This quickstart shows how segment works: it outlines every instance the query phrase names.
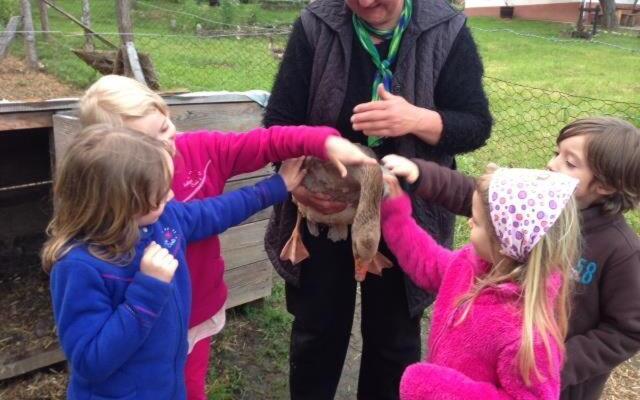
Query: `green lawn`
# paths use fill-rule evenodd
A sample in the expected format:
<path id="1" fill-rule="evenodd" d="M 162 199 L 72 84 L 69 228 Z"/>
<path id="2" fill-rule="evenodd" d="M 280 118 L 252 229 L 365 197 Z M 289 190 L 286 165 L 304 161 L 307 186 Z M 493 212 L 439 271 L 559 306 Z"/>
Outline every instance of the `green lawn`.
<path id="1" fill-rule="evenodd" d="M 504 165 L 543 167 L 553 150 L 554 139 L 561 127 L 571 120 L 580 116 L 606 114 L 620 116 L 640 126 L 640 37 L 608 33 L 599 34 L 591 41 L 569 38 L 570 25 L 565 24 L 477 17 L 468 21 L 482 56 L 486 72 L 485 87 L 490 98 L 495 124 L 489 145 L 472 154 L 459 157 L 460 170 L 473 174 L 480 173 L 489 160 Z M 242 4 L 223 1 L 222 7 L 209 7 L 206 3 L 189 0 L 179 1 L 138 1 L 134 14 L 137 49 L 151 55 L 163 90 L 227 90 L 270 89 L 279 62 L 268 45 L 282 49 L 286 43 L 286 34 L 270 34 L 276 30 L 286 29 L 298 14 L 298 10 L 267 10 L 256 4 Z M 48 70 L 66 82 L 84 88 L 97 78 L 98 74 L 75 57 L 68 49 L 81 48 L 84 39 L 79 28 L 54 11 L 50 9 L 51 29 L 58 32 L 50 45 L 39 40 L 40 54 Z M 92 26 L 98 32 L 103 32 L 109 41 L 117 43 L 114 7 L 110 1 L 92 2 Z M 80 1 L 60 0 L 56 3 L 75 16 L 81 16 Z M 252 34 L 248 36 L 236 33 L 239 26 L 251 26 Z M 196 36 L 196 23 L 214 36 Z M 632 215 L 631 220 L 635 228 L 640 230 L 640 219 Z M 36 6 L 34 20 L 38 20 Z"/>
<path id="2" fill-rule="evenodd" d="M 151 55 L 164 89 L 183 88 L 193 90 L 218 90 L 269 89 L 277 66 L 277 60 L 268 49 L 268 36 L 265 32 L 253 37 L 233 36 L 222 38 L 205 38 L 196 36 L 196 24 L 201 24 L 205 31 L 236 30 L 238 26 L 252 25 L 255 29 L 287 27 L 299 13 L 296 9 L 285 11 L 264 10 L 259 4 L 242 4 L 214 7 L 188 0 L 182 5 L 166 1 L 138 1 L 134 16 L 137 48 Z M 569 28 L 563 24 L 484 18 L 472 18 L 469 23 L 484 60 L 487 76 L 541 88 L 556 90 L 583 96 L 636 103 L 640 103 L 640 82 L 637 78 L 640 68 L 640 38 L 608 34 L 598 36 L 595 40 L 634 50 L 625 50 L 591 42 L 569 38 L 566 34 Z M 47 69 L 69 82 L 85 88 L 97 75 L 85 66 L 68 49 L 82 47 L 81 29 L 50 9 L 51 30 L 63 32 L 54 35 L 53 45 L 46 46 L 41 41 L 39 47 Z M 104 32 L 110 41 L 117 43 L 115 19 L 115 11 L 110 1 L 92 2 L 92 27 L 99 32 Z M 73 15 L 81 16 L 80 2 L 72 0 L 58 0 L 58 4 Z M 278 35 L 273 38 L 275 47 L 284 47 L 286 37 Z M 517 34 L 533 34 L 541 37 L 522 36 Z M 171 19 L 175 21 L 175 30 L 171 28 Z M 38 20 L 36 6 L 34 20 Z"/>
<path id="3" fill-rule="evenodd" d="M 600 34 L 591 42 L 568 37 L 569 26 L 563 24 L 484 18 L 471 18 L 469 24 L 483 58 L 487 77 L 485 84 L 496 124 L 489 144 L 481 150 L 458 158 L 460 169 L 471 174 L 480 173 L 487 162 L 492 161 L 504 165 L 542 167 L 550 157 L 557 131 L 570 120 L 580 116 L 602 114 L 618 115 L 640 125 L 640 38 L 613 34 Z M 204 30 L 214 31 L 248 25 L 275 28 L 287 27 L 296 17 L 299 10 L 275 11 L 262 9 L 258 4 L 226 5 L 216 8 L 188 0 L 179 5 L 174 1 L 138 1 L 134 16 L 137 49 L 151 55 L 163 89 L 224 90 L 269 89 L 279 61 L 270 50 L 267 31 L 253 36 L 199 37 L 195 35 L 197 22 Z M 227 329 L 217 338 L 212 359 L 215 367 L 211 369 L 209 392 L 211 398 L 255 398 L 268 391 L 276 398 L 286 398 L 288 331 L 291 319 L 284 307 L 282 285 L 278 284 L 273 296 L 263 304 L 246 306 L 242 311 L 233 311 Z M 68 49 L 82 47 L 83 39 L 80 29 L 50 9 L 51 28 L 57 32 L 51 45 L 39 40 L 38 47 L 46 69 L 68 83 L 84 88 L 97 78 L 98 74 L 78 60 Z M 93 28 L 117 44 L 113 1 L 92 1 Z M 76 0 L 57 0 L 57 5 L 80 17 L 80 2 Z M 457 226 L 457 244 L 465 243 L 468 237 L 465 222 Z M 272 46 L 284 48 L 286 35 L 275 35 L 272 40 Z M 640 232 L 640 219 L 637 214 L 629 217 L 636 230 Z M 165 8 L 182 12 L 168 12 L 158 8 Z M 175 28 L 171 28 L 171 19 L 176 19 Z M 34 20 L 38 21 L 36 6 Z"/>
<path id="4" fill-rule="evenodd" d="M 561 91 L 583 96 L 627 102 L 640 103 L 640 37 L 636 37 L 607 34 L 599 35 L 593 40 L 630 49 L 626 50 L 601 44 L 568 37 L 569 26 L 562 24 L 528 21 L 494 19 L 490 18 L 472 18 L 469 23 L 484 60 L 487 75 L 502 79 L 536 87 Z M 542 37 L 519 36 L 515 33 L 538 35 Z"/>

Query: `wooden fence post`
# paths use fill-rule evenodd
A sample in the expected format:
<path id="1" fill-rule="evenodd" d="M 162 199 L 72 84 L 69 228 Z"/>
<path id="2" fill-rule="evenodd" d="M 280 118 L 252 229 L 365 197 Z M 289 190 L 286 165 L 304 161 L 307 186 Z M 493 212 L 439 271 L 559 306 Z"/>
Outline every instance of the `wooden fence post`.
<path id="1" fill-rule="evenodd" d="M 116 0 L 117 4 L 117 8 L 118 28 L 120 34 L 121 42 L 124 46 L 128 42 L 133 42 L 133 21 L 131 15 L 131 0 Z"/>
<path id="2" fill-rule="evenodd" d="M 138 54 L 136 50 L 133 42 L 126 42 L 126 48 L 127 56 L 125 62 L 128 61 L 134 78 L 141 83 L 145 85 L 147 84 L 145 78 L 138 56 Z"/>
<path id="3" fill-rule="evenodd" d="M 4 58 L 15 36 L 16 31 L 20 25 L 23 17 L 17 16 L 12 16 L 7 24 L 6 29 L 2 32 L 0 32 L 0 61 Z"/>
<path id="4" fill-rule="evenodd" d="M 25 44 L 25 49 L 28 67 L 33 70 L 38 70 L 38 59 L 36 50 L 35 37 L 30 3 L 29 0 L 21 0 L 22 13 Z"/>
<path id="5" fill-rule="evenodd" d="M 91 16 L 89 0 L 82 0 L 82 16 L 81 20 L 83 24 L 90 28 L 91 26 Z M 85 29 L 85 36 L 84 51 L 94 51 L 95 49 L 93 38 L 92 34 Z"/>
<path id="6" fill-rule="evenodd" d="M 44 1 L 40 0 L 39 2 L 40 18 L 41 24 L 41 28 L 43 32 L 43 36 L 46 41 L 51 41 L 50 28 L 48 14 L 48 5 Z"/>

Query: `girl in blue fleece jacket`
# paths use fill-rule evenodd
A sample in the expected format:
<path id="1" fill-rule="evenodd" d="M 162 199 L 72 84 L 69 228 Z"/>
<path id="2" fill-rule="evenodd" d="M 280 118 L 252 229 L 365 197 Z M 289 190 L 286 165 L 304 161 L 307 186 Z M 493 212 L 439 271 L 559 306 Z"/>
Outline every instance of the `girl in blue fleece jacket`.
<path id="1" fill-rule="evenodd" d="M 49 238 L 44 247 L 42 256 L 44 269 L 51 272 L 51 290 L 55 320 L 62 348 L 71 366 L 71 376 L 68 391 L 68 399 L 185 399 L 184 368 L 187 351 L 187 330 L 191 298 L 190 281 L 185 256 L 186 243 L 219 234 L 260 210 L 286 199 L 288 192 L 299 183 L 303 175 L 299 163 L 255 185 L 216 197 L 187 203 L 172 201 L 171 183 L 173 172 L 172 158 L 161 142 L 149 136 L 125 129 L 102 125 L 87 128 L 71 146 L 60 163 L 54 190 L 54 215 L 48 229 Z"/>

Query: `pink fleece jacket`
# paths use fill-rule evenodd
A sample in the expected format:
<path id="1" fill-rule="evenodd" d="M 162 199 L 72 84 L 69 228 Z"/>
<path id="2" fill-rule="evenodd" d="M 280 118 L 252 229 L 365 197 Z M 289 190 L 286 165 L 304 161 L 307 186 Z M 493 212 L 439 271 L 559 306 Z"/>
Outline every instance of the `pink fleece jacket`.
<path id="1" fill-rule="evenodd" d="M 387 244 L 398 260 L 399 264 L 416 284 L 426 290 L 437 293 L 428 344 L 429 354 L 426 361 L 409 366 L 402 376 L 400 388 L 400 399 L 453 399 L 476 400 L 509 399 L 558 399 L 560 391 L 560 372 L 562 364 L 562 354 L 551 337 L 551 364 L 541 340 L 536 340 L 534 347 L 540 380 L 533 375 L 531 386 L 526 386 L 520 375 L 517 358 L 521 338 L 520 287 L 515 283 L 502 284 L 495 288 L 484 290 L 475 300 L 470 312 L 462 323 L 456 324 L 462 311 L 456 304 L 461 295 L 469 292 L 473 285 L 475 277 L 487 272 L 491 266 L 479 258 L 470 244 L 457 251 L 453 251 L 440 246 L 423 230 L 419 227 L 411 216 L 411 204 L 408 196 L 404 196 L 384 201 L 382 208 L 382 229 Z M 556 296 L 559 278 L 549 284 L 550 297 Z"/>
<path id="2" fill-rule="evenodd" d="M 172 186 L 176 199 L 184 201 L 222 194 L 226 180 L 236 175 L 257 170 L 270 163 L 304 155 L 326 158 L 325 141 L 330 136 L 339 134 L 335 129 L 326 127 L 291 126 L 287 127 L 274 126 L 270 128 L 259 128 L 243 134 L 204 131 L 183 133 L 178 136 L 176 142 L 177 153 L 174 158 L 175 172 Z M 223 306 L 227 298 L 227 288 L 223 279 L 224 265 L 218 236 L 191 244 L 186 251 L 192 285 L 192 304 L 189 327 L 196 326 L 217 313 Z"/>

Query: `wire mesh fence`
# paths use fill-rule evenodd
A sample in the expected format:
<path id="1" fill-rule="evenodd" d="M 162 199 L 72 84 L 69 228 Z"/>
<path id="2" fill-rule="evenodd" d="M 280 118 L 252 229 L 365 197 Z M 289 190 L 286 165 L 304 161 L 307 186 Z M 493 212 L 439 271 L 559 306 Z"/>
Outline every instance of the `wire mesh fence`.
<path id="1" fill-rule="evenodd" d="M 550 158 L 555 146 L 555 140 L 561 128 L 573 120 L 581 117 L 601 115 L 615 116 L 629 121 L 640 127 L 640 104 L 597 99 L 572 95 L 562 92 L 531 87 L 491 77 L 485 77 L 484 86 L 490 100 L 490 105 L 495 124 L 488 144 L 471 155 L 464 155 L 459 158 L 460 168 L 470 173 L 481 173 L 488 162 L 492 162 L 505 166 L 542 168 Z"/>
<path id="2" fill-rule="evenodd" d="M 262 0 L 241 5 L 233 0 L 220 0 L 219 7 L 209 7 L 209 1 L 183 0 L 147 1 L 132 1 L 132 14 L 134 22 L 133 37 L 137 50 L 150 58 L 162 91 L 199 91 L 223 90 L 238 91 L 256 89 L 270 90 L 286 45 L 292 22 L 306 4 L 302 0 Z M 471 155 L 460 157 L 460 167 L 467 172 L 478 174 L 489 160 L 504 165 L 541 167 L 548 159 L 560 128 L 577 117 L 592 115 L 614 115 L 640 126 L 640 103 L 604 100 L 523 85 L 491 74 L 484 81 L 495 122 L 492 137 L 487 146 Z M 89 54 L 98 59 L 106 54 L 113 58 L 114 49 L 121 45 L 115 0 L 56 0 L 54 8 L 48 7 L 49 32 L 37 32 L 38 51 L 49 72 L 82 88 L 96 80 L 101 74 L 74 54 Z M 475 27 L 477 34 L 509 34 L 532 41 L 544 40 L 552 42 L 554 46 L 583 46 L 584 41 L 546 36 L 537 31 L 521 32 L 511 29 L 486 29 Z M 599 47 L 609 46 L 622 54 L 630 54 L 640 62 L 640 46 L 610 43 L 601 40 L 590 44 Z M 39 26 L 41 8 L 39 0 L 31 0 L 34 24 Z M 91 28 L 93 32 L 88 32 L 62 13 L 67 13 Z M 24 51 L 18 43 L 13 50 L 18 56 Z M 83 17 L 83 3 L 89 5 L 90 15 L 85 11 Z"/>

